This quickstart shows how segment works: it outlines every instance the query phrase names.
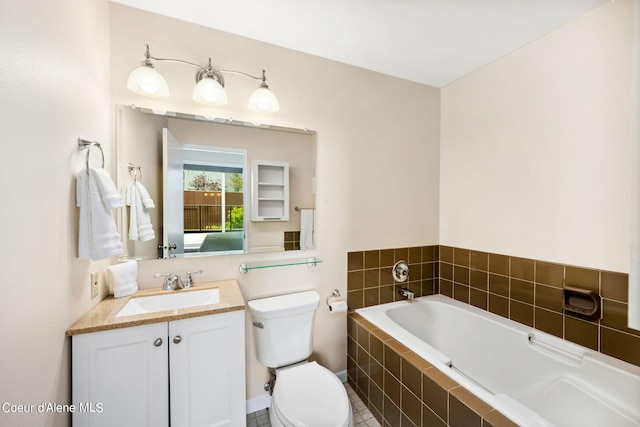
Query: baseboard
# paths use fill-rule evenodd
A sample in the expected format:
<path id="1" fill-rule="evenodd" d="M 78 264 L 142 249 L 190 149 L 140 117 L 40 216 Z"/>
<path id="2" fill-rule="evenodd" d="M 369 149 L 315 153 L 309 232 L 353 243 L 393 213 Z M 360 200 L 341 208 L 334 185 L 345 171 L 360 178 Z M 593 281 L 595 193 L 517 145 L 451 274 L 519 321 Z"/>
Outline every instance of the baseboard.
<path id="1" fill-rule="evenodd" d="M 270 405 L 271 396 L 267 393 L 250 399 L 246 400 L 246 413 L 248 414 L 256 412 L 260 410 L 268 408 Z"/>

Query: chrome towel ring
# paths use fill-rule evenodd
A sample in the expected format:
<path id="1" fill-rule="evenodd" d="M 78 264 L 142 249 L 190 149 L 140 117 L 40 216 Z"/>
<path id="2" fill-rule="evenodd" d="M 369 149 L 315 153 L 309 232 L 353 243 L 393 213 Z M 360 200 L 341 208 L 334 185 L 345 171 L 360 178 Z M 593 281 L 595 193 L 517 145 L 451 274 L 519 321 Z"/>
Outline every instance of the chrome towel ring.
<path id="1" fill-rule="evenodd" d="M 99 142 L 85 139 L 79 136 L 77 143 L 78 143 L 78 149 L 81 150 L 87 149 L 86 160 L 86 166 L 87 174 L 89 174 L 89 161 L 90 157 L 91 147 L 95 146 L 100 150 L 101 158 L 101 168 L 104 168 L 105 160 L 103 151 Z"/>

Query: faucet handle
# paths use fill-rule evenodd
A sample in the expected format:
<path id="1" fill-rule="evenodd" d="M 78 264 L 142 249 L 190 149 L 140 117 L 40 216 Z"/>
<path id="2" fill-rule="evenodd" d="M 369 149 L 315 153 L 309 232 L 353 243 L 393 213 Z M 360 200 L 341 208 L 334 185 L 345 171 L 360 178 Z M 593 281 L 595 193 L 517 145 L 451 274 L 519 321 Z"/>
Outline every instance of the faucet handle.
<path id="1" fill-rule="evenodd" d="M 171 278 L 171 274 L 169 273 L 157 273 L 152 277 L 157 278 L 164 277 L 164 284 L 163 282 L 162 290 L 173 290 L 175 286 L 175 282 Z"/>
<path id="2" fill-rule="evenodd" d="M 193 270 L 195 271 L 191 271 L 187 272 L 184 280 L 182 284 L 183 289 L 184 288 L 189 288 L 193 286 L 193 283 L 192 274 L 198 274 L 202 273 L 202 270 Z"/>

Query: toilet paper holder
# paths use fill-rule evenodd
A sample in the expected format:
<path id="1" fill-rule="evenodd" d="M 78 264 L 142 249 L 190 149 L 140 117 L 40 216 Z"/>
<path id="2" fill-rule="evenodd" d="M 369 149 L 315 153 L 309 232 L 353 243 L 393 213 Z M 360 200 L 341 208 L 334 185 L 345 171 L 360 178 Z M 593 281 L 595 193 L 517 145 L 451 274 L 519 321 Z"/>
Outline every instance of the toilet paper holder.
<path id="1" fill-rule="evenodd" d="M 341 296 L 339 291 L 338 289 L 334 289 L 332 292 L 332 294 L 326 297 L 326 304 L 329 308 L 330 306 L 330 301 L 332 298 L 336 298 Z"/>

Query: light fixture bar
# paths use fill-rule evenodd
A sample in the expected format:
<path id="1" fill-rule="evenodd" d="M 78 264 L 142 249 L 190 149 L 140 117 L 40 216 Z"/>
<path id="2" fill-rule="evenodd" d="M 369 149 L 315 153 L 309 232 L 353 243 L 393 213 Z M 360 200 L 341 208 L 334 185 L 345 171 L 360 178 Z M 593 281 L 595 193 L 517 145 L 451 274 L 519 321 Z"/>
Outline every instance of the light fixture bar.
<path id="1" fill-rule="evenodd" d="M 265 77 L 263 73 L 263 77 L 257 77 L 243 72 L 232 70 L 220 70 L 217 72 L 222 73 L 224 73 L 241 75 L 257 80 L 261 80 Z M 264 73 L 264 69 L 263 72 Z"/>
<path id="2" fill-rule="evenodd" d="M 266 83 L 266 72 L 262 69 L 262 76 L 258 77 L 244 72 L 233 70 L 215 70 L 212 65 L 210 57 L 206 68 L 194 63 L 178 59 L 153 57 L 150 53 L 149 44 L 146 45 L 145 59 L 140 67 L 136 69 L 130 74 L 127 85 L 130 90 L 141 95 L 157 97 L 165 97 L 170 94 L 165 80 L 153 66 L 152 60 L 160 62 L 171 62 L 190 66 L 198 69 L 195 77 L 196 83 L 193 93 L 193 99 L 197 102 L 212 105 L 223 105 L 227 103 L 227 97 L 224 88 L 225 83 L 221 73 L 236 74 L 262 81 L 260 85 L 252 95 L 249 102 L 249 108 L 261 112 L 274 112 L 279 110 L 279 105 L 277 99 Z"/>

